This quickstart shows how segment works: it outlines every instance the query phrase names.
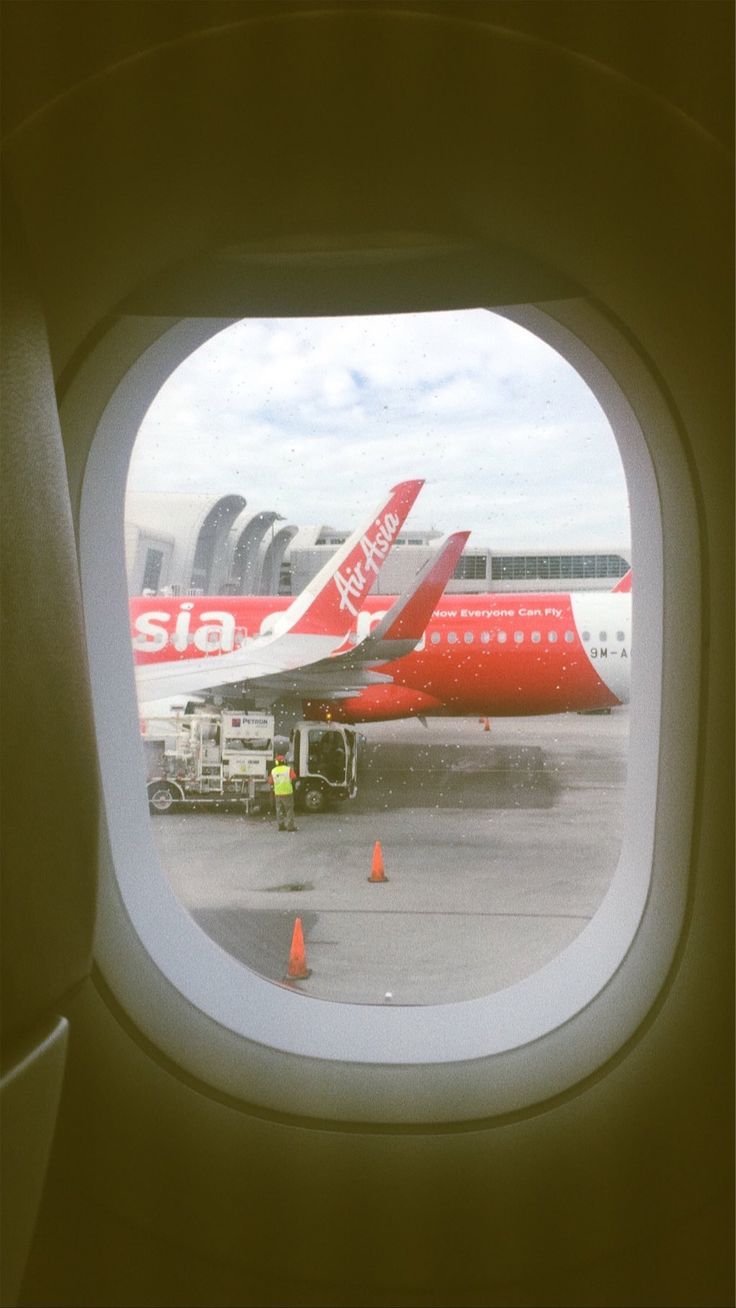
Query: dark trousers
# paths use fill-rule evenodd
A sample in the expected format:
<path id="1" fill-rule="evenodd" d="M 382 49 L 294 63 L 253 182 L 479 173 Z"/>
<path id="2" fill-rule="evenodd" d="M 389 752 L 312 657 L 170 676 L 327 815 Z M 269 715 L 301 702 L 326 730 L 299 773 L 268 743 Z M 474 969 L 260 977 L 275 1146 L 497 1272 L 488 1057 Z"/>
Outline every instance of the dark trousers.
<path id="1" fill-rule="evenodd" d="M 294 796 L 293 793 L 275 796 L 276 814 L 279 829 L 295 830 L 294 817 Z"/>

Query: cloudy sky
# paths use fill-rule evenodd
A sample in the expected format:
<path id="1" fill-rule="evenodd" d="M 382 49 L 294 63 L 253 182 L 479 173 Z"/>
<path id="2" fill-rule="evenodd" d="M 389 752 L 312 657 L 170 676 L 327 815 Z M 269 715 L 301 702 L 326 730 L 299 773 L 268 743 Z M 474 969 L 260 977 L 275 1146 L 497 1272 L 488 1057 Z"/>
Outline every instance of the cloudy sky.
<path id="1" fill-rule="evenodd" d="M 523 328 L 485 310 L 385 317 L 245 320 L 221 332 L 190 356 L 171 376 L 148 411 L 136 443 L 128 481 L 132 490 L 241 492 L 252 509 L 273 508 L 297 525 L 322 524 L 351 529 L 377 506 L 386 490 L 398 480 L 423 476 L 427 482 L 408 521 L 409 527 L 472 531 L 471 543 L 496 549 L 625 546 L 629 540 L 628 503 L 622 465 L 609 424 L 586 384 L 556 352 Z"/>

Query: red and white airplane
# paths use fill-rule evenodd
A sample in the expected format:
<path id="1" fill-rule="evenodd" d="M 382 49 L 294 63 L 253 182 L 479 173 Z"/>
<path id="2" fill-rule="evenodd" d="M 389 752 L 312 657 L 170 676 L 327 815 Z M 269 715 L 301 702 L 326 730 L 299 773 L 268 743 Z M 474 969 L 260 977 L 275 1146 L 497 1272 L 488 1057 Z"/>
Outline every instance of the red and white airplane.
<path id="1" fill-rule="evenodd" d="M 355 532 L 295 600 L 271 596 L 234 596 L 179 599 L 142 597 L 130 600 L 132 638 L 140 703 L 184 695 L 245 699 L 258 708 L 297 702 L 301 718 L 352 723 L 426 716 L 520 716 L 611 708 L 628 702 L 631 649 L 631 572 L 609 592 L 453 594 L 443 592 L 470 533 L 454 533 L 443 542 L 404 595 L 397 598 L 368 594 L 424 482 L 408 481 L 397 485 L 366 526 Z"/>

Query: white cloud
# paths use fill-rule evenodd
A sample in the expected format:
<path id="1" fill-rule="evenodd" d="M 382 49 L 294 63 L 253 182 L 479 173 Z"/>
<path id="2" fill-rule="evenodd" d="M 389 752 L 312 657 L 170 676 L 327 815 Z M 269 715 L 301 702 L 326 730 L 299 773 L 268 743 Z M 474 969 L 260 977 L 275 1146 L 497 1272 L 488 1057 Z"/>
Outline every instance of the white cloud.
<path id="1" fill-rule="evenodd" d="M 405 477 L 424 476 L 427 480 L 409 525 L 472 530 L 475 543 L 496 548 L 625 545 L 629 536 L 627 496 L 621 462 L 609 424 L 589 388 L 558 354 L 528 331 L 496 314 L 474 311 L 369 318 L 243 321 L 217 334 L 174 371 L 142 423 L 131 464 L 130 485 L 139 490 L 201 490 L 243 493 L 253 508 L 273 507 L 299 526 L 329 519 L 336 527 L 350 527 L 379 500 L 388 486 Z"/>

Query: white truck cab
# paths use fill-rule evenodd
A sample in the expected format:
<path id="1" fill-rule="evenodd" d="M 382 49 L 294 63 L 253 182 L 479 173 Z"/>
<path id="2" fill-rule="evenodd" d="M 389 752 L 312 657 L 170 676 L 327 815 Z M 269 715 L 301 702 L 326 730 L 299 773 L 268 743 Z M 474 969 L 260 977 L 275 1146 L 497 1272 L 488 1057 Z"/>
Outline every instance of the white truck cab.
<path id="1" fill-rule="evenodd" d="M 343 725 L 300 722 L 292 732 L 288 758 L 297 773 L 296 798 L 297 806 L 304 811 L 313 813 L 323 811 L 331 800 L 353 798 L 357 792 L 357 776 L 359 733 Z"/>

